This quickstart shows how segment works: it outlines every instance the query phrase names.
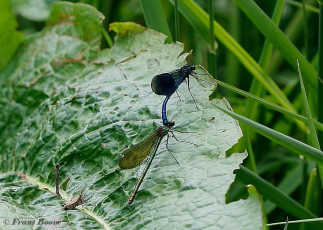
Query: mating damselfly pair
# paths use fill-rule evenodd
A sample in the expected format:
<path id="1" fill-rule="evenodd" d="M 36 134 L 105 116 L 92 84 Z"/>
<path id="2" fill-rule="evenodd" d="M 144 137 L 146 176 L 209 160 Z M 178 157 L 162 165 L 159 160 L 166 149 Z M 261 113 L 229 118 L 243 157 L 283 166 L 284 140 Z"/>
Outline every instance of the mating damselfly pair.
<path id="1" fill-rule="evenodd" d="M 159 74 L 153 77 L 151 84 L 152 91 L 156 94 L 166 96 L 162 105 L 162 111 L 161 115 L 163 126 L 159 127 L 148 135 L 139 143 L 127 149 L 120 155 L 119 162 L 119 167 L 122 169 L 130 169 L 138 166 L 147 159 L 148 160 L 142 174 L 138 180 L 133 191 L 130 196 L 128 203 L 131 204 L 134 200 L 142 182 L 146 175 L 148 170 L 151 165 L 160 144 L 164 136 L 167 136 L 166 146 L 169 152 L 173 155 L 168 148 L 168 134 L 173 132 L 173 128 L 175 125 L 175 121 L 168 121 L 167 117 L 166 106 L 169 99 L 177 90 L 183 81 L 187 81 L 188 90 L 198 110 L 198 107 L 189 87 L 189 76 L 193 76 L 196 80 L 206 81 L 202 79 L 200 79 L 195 75 L 209 75 L 203 66 L 199 66 L 207 73 L 205 74 L 195 73 L 196 66 L 192 65 L 185 65 L 180 68 L 170 72 Z M 206 82 L 216 86 L 215 82 Z M 185 141 L 180 142 L 186 142 L 192 144 L 196 144 Z M 176 162 L 178 163 L 175 157 L 173 156 Z M 176 140 L 180 141 L 176 138 Z"/>

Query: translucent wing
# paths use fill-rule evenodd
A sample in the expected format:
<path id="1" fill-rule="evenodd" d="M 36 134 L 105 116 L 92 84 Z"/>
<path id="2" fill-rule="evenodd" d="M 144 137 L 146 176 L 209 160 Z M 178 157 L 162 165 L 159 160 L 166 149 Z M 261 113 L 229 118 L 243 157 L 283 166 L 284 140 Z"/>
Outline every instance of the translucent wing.
<path id="1" fill-rule="evenodd" d="M 119 167 L 122 169 L 128 169 L 133 168 L 140 165 L 147 157 L 150 153 L 152 151 L 158 147 L 154 145 L 161 143 L 158 140 L 164 137 L 162 136 L 164 135 L 160 135 L 160 130 L 158 129 L 151 133 L 141 142 L 127 149 L 120 155 L 119 162 Z"/>

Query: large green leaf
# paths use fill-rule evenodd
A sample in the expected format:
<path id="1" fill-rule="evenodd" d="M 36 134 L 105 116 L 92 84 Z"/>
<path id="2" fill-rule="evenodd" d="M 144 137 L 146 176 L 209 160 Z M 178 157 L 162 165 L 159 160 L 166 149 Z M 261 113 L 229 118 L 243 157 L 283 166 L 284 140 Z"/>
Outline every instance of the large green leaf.
<path id="1" fill-rule="evenodd" d="M 232 173 L 246 157 L 246 153 L 235 153 L 227 157 L 225 152 L 234 145 L 242 135 L 238 123 L 209 102 L 208 97 L 214 86 L 191 78 L 190 87 L 200 109 L 196 108 L 184 82 L 178 89 L 181 100 L 175 95 L 170 99 L 167 110 L 169 119 L 175 121 L 174 134 L 178 139 L 198 144 L 197 148 L 188 143 L 179 142 L 170 136 L 168 143 L 169 148 L 181 165 L 176 163 L 165 147 L 166 138 L 162 142 L 146 178 L 132 206 L 126 203 L 143 167 L 122 171 L 118 166 L 118 157 L 127 146 L 137 143 L 161 124 L 160 114 L 163 97 L 153 94 L 150 88 L 151 78 L 156 74 L 175 69 L 184 64 L 187 54 L 183 54 L 183 44 L 164 44 L 166 36 L 132 23 L 116 23 L 110 26 L 117 34 L 114 46 L 110 49 L 98 52 L 96 59 L 94 52 L 99 37 L 92 33 L 100 22 L 101 16 L 91 8 L 81 4 L 57 3 L 54 7 L 43 33 L 31 39 L 18 59 L 14 59 L 8 79 L 7 92 L 11 93 L 1 106 L 5 119 L 11 115 L 4 108 L 21 107 L 20 118 L 8 133 L 3 127 L 1 136 L 12 140 L 1 145 L 1 208 L 11 224 L 15 217 L 23 220 L 44 218 L 49 221 L 56 219 L 63 221 L 63 225 L 82 228 L 145 229 L 165 229 L 170 227 L 174 229 L 260 229 L 262 225 L 260 205 L 255 192 L 250 193 L 249 199 L 225 204 L 225 194 L 236 176 Z M 88 188 L 87 202 L 76 210 L 64 211 L 60 204 Z M 62 199 L 55 195 L 55 163 L 61 164 L 60 178 Z M 43 81 L 35 81 L 40 71 L 34 64 L 40 62 L 48 68 L 52 67 Z M 225 100 L 214 100 L 215 104 L 223 108 L 230 107 Z M 23 68 L 17 63 L 29 63 L 25 60 L 33 60 L 33 64 Z M 19 89 L 22 81 L 29 87 Z M 30 227 L 49 228 L 44 225 Z M 180 133 L 175 130 L 185 131 L 191 133 Z M 39 57 L 39 62 L 34 61 Z"/>
<path id="2" fill-rule="evenodd" d="M 7 151 L 8 146 L 15 144 L 14 138 L 17 132 L 17 127 L 19 127 L 24 119 L 46 99 L 63 87 L 66 88 L 67 80 L 74 79 L 81 74 L 87 74 L 83 72 L 87 63 L 93 59 L 98 53 L 100 44 L 101 24 L 103 16 L 91 7 L 85 7 L 81 4 L 66 4 L 57 4 L 53 6 L 52 13 L 47 21 L 47 26 L 41 33 L 37 34 L 22 46 L 4 71 L 0 73 L 0 105 L 2 105 L 2 112 L 0 112 L 0 138 L 3 142 L 0 146 L 0 152 Z"/>

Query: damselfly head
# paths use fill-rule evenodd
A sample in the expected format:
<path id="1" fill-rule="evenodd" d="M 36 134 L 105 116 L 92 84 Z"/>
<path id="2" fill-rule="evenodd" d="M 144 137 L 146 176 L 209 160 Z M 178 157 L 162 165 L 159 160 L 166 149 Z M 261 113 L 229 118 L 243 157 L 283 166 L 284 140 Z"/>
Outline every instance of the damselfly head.
<path id="1" fill-rule="evenodd" d="M 181 70 L 185 77 L 185 78 L 189 76 L 196 68 L 195 65 L 185 65 L 181 67 Z"/>
<path id="2" fill-rule="evenodd" d="M 168 133 L 173 126 L 160 126 L 159 128 L 158 126 L 157 132 L 157 136 L 159 137 L 163 137 L 168 134 Z"/>

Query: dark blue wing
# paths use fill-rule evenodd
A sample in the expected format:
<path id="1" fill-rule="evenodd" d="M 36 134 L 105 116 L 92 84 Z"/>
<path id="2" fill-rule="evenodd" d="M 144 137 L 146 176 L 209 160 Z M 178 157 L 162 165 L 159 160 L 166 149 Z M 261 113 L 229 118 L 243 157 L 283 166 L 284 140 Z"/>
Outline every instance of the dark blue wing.
<path id="1" fill-rule="evenodd" d="M 153 92 L 158 95 L 162 95 L 169 96 L 173 94 L 176 90 L 177 88 L 176 84 L 176 80 L 174 79 L 174 75 L 170 73 L 164 73 L 162 74 L 161 74 L 154 76 L 151 83 L 151 87 Z"/>

